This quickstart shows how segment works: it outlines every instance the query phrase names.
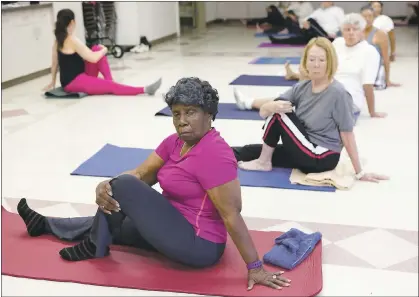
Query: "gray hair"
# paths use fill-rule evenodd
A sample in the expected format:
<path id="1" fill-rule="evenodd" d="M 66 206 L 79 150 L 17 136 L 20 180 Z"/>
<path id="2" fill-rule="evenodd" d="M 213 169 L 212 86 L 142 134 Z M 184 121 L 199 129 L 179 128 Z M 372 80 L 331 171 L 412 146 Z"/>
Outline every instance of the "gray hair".
<path id="1" fill-rule="evenodd" d="M 172 108 L 172 105 L 178 104 L 198 106 L 213 116 L 213 120 L 215 120 L 216 115 L 218 112 L 218 106 L 219 98 L 217 90 L 212 87 L 207 81 L 203 81 L 198 78 L 194 77 L 188 78 L 183 78 L 178 81 L 175 86 L 172 86 L 169 91 L 165 94 L 164 99 L 170 108 Z"/>
<path id="2" fill-rule="evenodd" d="M 374 9 L 370 6 L 372 5 L 366 5 L 362 7 L 360 11 L 361 13 L 366 10 L 370 10 L 373 14 L 374 13 Z"/>
<path id="3" fill-rule="evenodd" d="M 367 24 L 366 21 L 361 14 L 357 13 L 350 13 L 345 15 L 342 26 L 347 25 L 353 25 L 357 27 L 362 31 L 364 30 Z"/>

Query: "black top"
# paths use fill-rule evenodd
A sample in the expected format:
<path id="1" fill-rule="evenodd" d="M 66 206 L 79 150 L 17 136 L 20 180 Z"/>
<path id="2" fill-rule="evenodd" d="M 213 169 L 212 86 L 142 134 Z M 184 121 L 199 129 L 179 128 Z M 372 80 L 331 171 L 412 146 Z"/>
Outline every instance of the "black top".
<path id="1" fill-rule="evenodd" d="M 85 72 L 85 63 L 79 54 L 75 53 L 71 54 L 64 54 L 58 50 L 58 63 L 60 70 L 60 82 L 62 87 L 66 86 L 71 82 L 80 74 Z"/>

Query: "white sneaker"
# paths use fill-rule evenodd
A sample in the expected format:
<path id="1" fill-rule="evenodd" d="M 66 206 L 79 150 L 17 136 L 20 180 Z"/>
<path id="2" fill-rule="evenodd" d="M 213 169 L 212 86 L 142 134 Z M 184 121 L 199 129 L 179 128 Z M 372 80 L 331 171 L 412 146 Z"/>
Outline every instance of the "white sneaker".
<path id="1" fill-rule="evenodd" d="M 249 109 L 249 102 L 248 98 L 246 98 L 244 94 L 243 94 L 235 88 L 234 89 L 234 96 L 236 103 L 237 107 L 241 110 L 248 110 L 252 108 L 250 107 Z"/>
<path id="2" fill-rule="evenodd" d="M 141 44 L 138 49 L 137 52 L 138 53 L 148 52 L 149 50 L 149 46 L 142 44 Z"/>
<path id="3" fill-rule="evenodd" d="M 140 47 L 140 45 L 137 45 L 133 47 L 130 51 L 132 53 L 137 53 L 137 51 Z"/>

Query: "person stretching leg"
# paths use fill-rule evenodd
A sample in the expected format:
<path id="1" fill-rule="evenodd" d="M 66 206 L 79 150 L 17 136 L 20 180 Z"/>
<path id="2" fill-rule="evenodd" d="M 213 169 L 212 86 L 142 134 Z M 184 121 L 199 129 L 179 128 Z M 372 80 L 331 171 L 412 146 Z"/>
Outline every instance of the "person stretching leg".
<path id="1" fill-rule="evenodd" d="M 46 91 L 55 87 L 57 70 L 60 69 L 60 79 L 61 85 L 66 92 L 82 92 L 91 95 L 102 95 L 106 94 L 123 95 L 134 95 L 145 94 L 153 95 L 161 85 L 161 79 L 146 87 L 136 87 L 120 84 L 113 81 L 109 65 L 106 56 L 107 48 L 101 45 L 95 45 L 91 50 L 78 39 L 73 34 L 75 30 L 75 17 L 73 11 L 66 9 L 58 11 L 55 32 L 56 39 L 53 46 L 52 55 L 52 82 L 43 89 Z M 98 77 L 99 72 L 103 75 L 103 79 Z"/>
<path id="2" fill-rule="evenodd" d="M 338 164 L 343 147 L 345 148 L 352 162 L 357 179 L 375 182 L 389 178 L 380 175 L 364 173 L 360 163 L 354 134 L 353 105 L 352 98 L 341 83 L 334 79 L 335 74 L 338 64 L 335 50 L 331 42 L 323 37 L 312 39 L 306 47 L 301 62 L 305 71 L 309 75 L 309 80 L 300 81 L 274 101 L 267 102 L 261 107 L 260 112 L 261 117 L 266 119 L 263 138 L 259 156 L 254 156 L 253 160 L 244 161 L 240 154 L 243 148 L 233 148 L 239 167 L 244 170 L 261 171 L 272 171 L 274 153 L 278 150 L 285 162 L 280 165 L 298 169 L 305 173 L 315 173 L 333 170 Z M 278 143 L 281 138 L 283 145 L 278 147 Z"/>
<path id="3" fill-rule="evenodd" d="M 338 65 L 334 78 L 342 84 L 352 97 L 354 114 L 358 114 L 363 108 L 366 101 L 370 117 L 375 118 L 383 118 L 388 115 L 383 112 L 378 112 L 375 107 L 374 82 L 375 84 L 380 64 L 380 56 L 375 48 L 364 39 L 364 31 L 366 24 L 365 19 L 359 13 L 353 13 L 345 15 L 342 27 L 342 36 L 335 39 L 332 44 L 337 55 Z M 267 101 L 255 100 L 247 98 L 236 91 L 235 94 L 237 106 L 242 109 L 260 109 L 262 103 Z M 306 76 L 307 72 L 300 66 L 300 73 L 293 73 L 288 64 L 286 67 L 286 77 L 293 79 L 302 81 L 307 80 Z"/>

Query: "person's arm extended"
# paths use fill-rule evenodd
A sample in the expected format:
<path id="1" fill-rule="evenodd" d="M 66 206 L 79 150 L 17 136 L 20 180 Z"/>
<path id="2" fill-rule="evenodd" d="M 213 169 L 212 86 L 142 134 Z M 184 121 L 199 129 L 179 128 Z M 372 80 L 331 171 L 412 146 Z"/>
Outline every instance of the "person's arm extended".
<path id="1" fill-rule="evenodd" d="M 52 50 L 52 58 L 51 71 L 52 79 L 51 81 L 53 86 L 55 86 L 56 82 L 56 78 L 58 70 L 58 57 L 57 48 L 57 44 L 58 43 L 54 42 Z"/>
<path id="2" fill-rule="evenodd" d="M 106 55 L 107 51 L 107 47 L 104 47 L 99 51 L 94 52 L 77 38 L 73 36 L 71 39 L 74 50 L 86 61 L 90 62 L 91 63 L 97 63 L 102 57 Z"/>
<path id="3" fill-rule="evenodd" d="M 152 152 L 145 161 L 136 168 L 125 172 L 121 174 L 128 174 L 136 176 L 136 177 L 144 182 L 150 186 L 152 186 L 157 183 L 157 174 L 159 170 L 164 164 L 164 162 L 159 156 L 156 152 Z"/>
<path id="4" fill-rule="evenodd" d="M 381 54 L 383 59 L 385 71 L 385 74 L 386 82 L 390 82 L 390 59 L 389 50 L 388 37 L 386 33 L 384 31 L 378 30 L 376 34 L 377 34 L 377 42 L 381 50 Z"/>
<path id="5" fill-rule="evenodd" d="M 396 40 L 395 36 L 394 29 L 388 32 L 388 36 L 390 41 L 390 55 L 392 58 L 393 61 L 394 57 L 394 56 L 396 52 Z"/>
<path id="6" fill-rule="evenodd" d="M 242 208 L 241 192 L 239 180 L 235 178 L 235 180 L 214 188 L 207 191 L 209 197 L 218 211 L 225 224 L 227 230 L 246 264 L 252 263 L 259 260 L 259 256 L 246 225 L 240 213 Z"/>
<path id="7" fill-rule="evenodd" d="M 358 174 L 362 172 L 361 164 L 359 158 L 354 132 L 340 132 L 340 137 L 341 135 L 342 142 L 348 154 L 356 174 Z"/>
<path id="8" fill-rule="evenodd" d="M 387 115 L 383 113 L 378 113 L 375 109 L 375 103 L 374 86 L 377 76 L 378 71 L 380 66 L 380 57 L 377 51 L 373 46 L 368 44 L 366 48 L 365 54 L 366 56 L 362 71 L 360 80 L 363 86 L 364 94 L 366 98 L 367 103 L 369 112 L 371 117 L 384 117 Z"/>
<path id="9" fill-rule="evenodd" d="M 372 116 L 375 112 L 375 100 L 374 89 L 374 85 L 372 84 L 364 84 L 363 87 L 364 92 L 366 99 L 368 107 L 369 114 Z"/>

